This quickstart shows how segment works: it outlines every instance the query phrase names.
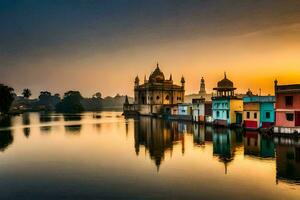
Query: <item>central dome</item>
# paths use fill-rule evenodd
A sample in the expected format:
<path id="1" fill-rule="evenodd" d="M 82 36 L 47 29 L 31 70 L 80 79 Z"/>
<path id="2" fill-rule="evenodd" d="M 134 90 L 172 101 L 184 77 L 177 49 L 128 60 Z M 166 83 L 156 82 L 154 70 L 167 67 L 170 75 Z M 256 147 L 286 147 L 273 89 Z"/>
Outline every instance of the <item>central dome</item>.
<path id="1" fill-rule="evenodd" d="M 156 68 L 152 73 L 149 78 L 150 82 L 163 82 L 165 79 L 163 72 L 160 70 L 158 65 L 158 63 Z"/>
<path id="2" fill-rule="evenodd" d="M 225 72 L 224 77 L 224 79 L 223 79 L 217 83 L 217 87 L 220 88 L 233 88 L 233 82 L 228 79 L 227 80 L 226 74 Z"/>

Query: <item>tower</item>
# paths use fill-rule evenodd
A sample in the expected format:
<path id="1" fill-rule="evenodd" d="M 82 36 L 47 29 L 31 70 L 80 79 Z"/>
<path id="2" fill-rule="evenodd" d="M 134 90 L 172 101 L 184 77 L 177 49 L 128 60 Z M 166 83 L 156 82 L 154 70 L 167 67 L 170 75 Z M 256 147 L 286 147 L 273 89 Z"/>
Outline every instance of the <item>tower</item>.
<path id="1" fill-rule="evenodd" d="M 203 77 L 201 79 L 200 85 L 200 89 L 199 94 L 202 94 L 200 95 L 204 94 L 202 95 L 206 94 L 205 85 L 205 81 Z"/>
<path id="2" fill-rule="evenodd" d="M 181 78 L 181 83 L 183 89 L 185 85 L 185 80 L 183 76 Z"/>
<path id="3" fill-rule="evenodd" d="M 139 78 L 140 77 L 136 76 L 135 81 L 135 86 L 138 87 L 139 85 Z"/>

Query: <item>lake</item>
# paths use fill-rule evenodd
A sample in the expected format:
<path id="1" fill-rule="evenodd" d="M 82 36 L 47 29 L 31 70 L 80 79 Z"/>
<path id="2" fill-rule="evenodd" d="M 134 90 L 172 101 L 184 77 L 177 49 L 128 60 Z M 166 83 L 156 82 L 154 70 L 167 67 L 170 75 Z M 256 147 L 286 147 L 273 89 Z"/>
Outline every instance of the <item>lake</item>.
<path id="1" fill-rule="evenodd" d="M 95 113 L 88 112 L 78 115 L 66 115 L 51 113 L 27 113 L 0 121 L 0 199 L 174 199 L 300 199 L 300 140 L 280 137 L 263 136 L 256 132 L 206 127 L 183 122 L 173 122 L 143 117 L 136 119 L 125 119 L 120 112 L 104 112 Z"/>

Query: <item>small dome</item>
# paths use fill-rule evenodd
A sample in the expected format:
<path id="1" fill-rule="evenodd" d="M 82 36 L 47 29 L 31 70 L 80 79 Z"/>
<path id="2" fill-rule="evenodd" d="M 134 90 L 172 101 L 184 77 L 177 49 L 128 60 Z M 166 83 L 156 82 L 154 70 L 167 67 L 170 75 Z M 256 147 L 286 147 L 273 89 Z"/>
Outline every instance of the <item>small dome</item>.
<path id="1" fill-rule="evenodd" d="M 165 79 L 163 72 L 160 70 L 158 65 L 158 63 L 156 68 L 152 73 L 149 78 L 149 81 L 154 82 L 163 82 Z"/>
<path id="2" fill-rule="evenodd" d="M 217 83 L 217 87 L 220 88 L 233 88 L 233 82 L 228 79 L 227 80 L 226 74 L 225 72 L 224 77 L 224 79 L 223 79 Z"/>
<path id="3" fill-rule="evenodd" d="M 253 96 L 253 94 L 251 90 L 249 88 L 246 94 L 248 96 Z"/>
<path id="4" fill-rule="evenodd" d="M 140 77 L 136 76 L 135 81 L 135 83 L 139 83 L 139 78 Z"/>
<path id="5" fill-rule="evenodd" d="M 185 80 L 183 76 L 181 78 L 181 83 L 185 83 Z"/>

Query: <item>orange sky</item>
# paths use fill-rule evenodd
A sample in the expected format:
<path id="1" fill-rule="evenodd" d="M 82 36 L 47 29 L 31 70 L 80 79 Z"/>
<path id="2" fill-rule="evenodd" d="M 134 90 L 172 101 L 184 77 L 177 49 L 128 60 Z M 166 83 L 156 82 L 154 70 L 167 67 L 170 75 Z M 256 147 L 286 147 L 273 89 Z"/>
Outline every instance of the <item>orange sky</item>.
<path id="1" fill-rule="evenodd" d="M 296 0 L 284 5 L 281 0 L 271 5 L 268 0 L 254 6 L 250 1 L 229 7 L 226 0 L 221 4 L 201 5 L 190 12 L 189 8 L 195 7 L 192 3 L 180 5 L 169 3 L 161 3 L 160 8 L 166 8 L 165 12 L 161 12 L 156 6 L 148 5 L 145 0 L 145 5 L 140 5 L 146 14 L 128 6 L 121 5 L 116 12 L 102 14 L 107 21 L 102 23 L 101 18 L 92 23 L 97 13 L 92 9 L 97 6 L 86 7 L 78 6 L 78 12 L 74 13 L 75 8 L 70 9 L 70 16 L 77 16 L 77 20 L 66 21 L 66 10 L 61 10 L 61 16 L 56 13 L 57 21 L 44 16 L 47 23 L 40 25 L 39 21 L 31 27 L 34 32 L 30 32 L 34 37 L 30 39 L 30 34 L 25 35 L 27 25 L 21 16 L 14 21 L 21 27 L 25 24 L 21 32 L 17 32 L 12 43 L 8 43 L 4 36 L 0 37 L 3 42 L 2 49 L 0 46 L 0 71 L 2 75 L 2 82 L 11 85 L 19 94 L 25 86 L 31 89 L 36 97 L 41 90 L 63 93 L 68 90 L 80 90 L 84 96 L 89 96 L 100 90 L 104 96 L 113 96 L 117 93 L 133 95 L 133 82 L 137 73 L 142 81 L 145 75 L 149 76 L 158 61 L 167 78 L 171 72 L 174 81 L 178 83 L 182 74 L 186 79 L 186 94 L 198 92 L 200 79 L 203 75 L 206 82 L 207 91 L 210 92 L 226 71 L 229 79 L 233 81 L 238 92 L 245 92 L 249 88 L 256 94 L 261 87 L 263 94 L 273 94 L 273 82 L 276 77 L 280 84 L 299 83 L 300 79 L 300 5 Z M 43 27 L 47 32 L 39 34 Z M 41 15 L 48 12 L 48 8 L 44 11 Z M 130 9 L 134 10 L 131 17 Z M 62 27 L 50 28 L 57 25 Z M 10 25 L 4 24 L 8 29 Z M 117 5 L 111 5 L 112 9 Z M 54 10 L 61 8 L 57 6 Z"/>

